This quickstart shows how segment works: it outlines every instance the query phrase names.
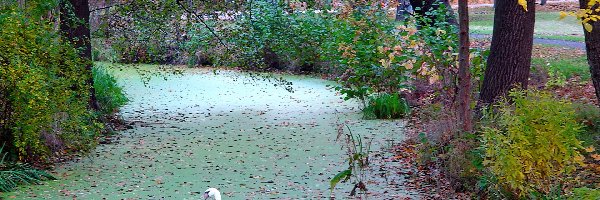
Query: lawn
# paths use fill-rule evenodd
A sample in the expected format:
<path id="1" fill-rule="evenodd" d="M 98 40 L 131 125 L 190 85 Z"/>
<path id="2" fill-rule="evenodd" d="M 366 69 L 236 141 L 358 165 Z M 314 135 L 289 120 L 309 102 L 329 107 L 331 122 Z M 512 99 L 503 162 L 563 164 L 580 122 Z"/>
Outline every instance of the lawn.
<path id="1" fill-rule="evenodd" d="M 574 17 L 568 17 L 561 20 L 559 18 L 559 12 L 536 12 L 536 19 L 534 37 L 539 38 L 553 39 L 573 41 L 584 41 L 583 33 L 583 29 L 579 22 Z M 492 8 L 478 8 L 470 13 L 470 29 L 472 34 L 492 34 L 493 30 L 493 12 Z"/>

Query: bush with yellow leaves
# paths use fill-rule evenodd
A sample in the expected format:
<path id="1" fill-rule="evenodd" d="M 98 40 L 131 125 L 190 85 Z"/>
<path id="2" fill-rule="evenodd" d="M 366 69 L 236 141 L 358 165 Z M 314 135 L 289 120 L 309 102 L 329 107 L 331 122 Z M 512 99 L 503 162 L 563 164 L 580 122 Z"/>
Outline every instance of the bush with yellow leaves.
<path id="1" fill-rule="evenodd" d="M 0 142 L 6 145 L 9 157 L 15 157 L 22 161 L 38 163 L 48 161 L 49 157 L 72 151 L 84 151 L 92 149 L 96 145 L 95 138 L 99 132 L 101 125 L 94 120 L 95 115 L 86 108 L 89 96 L 87 81 L 89 75 L 85 69 L 84 60 L 80 59 L 76 49 L 69 44 L 63 41 L 58 33 L 54 31 L 52 23 L 31 15 L 30 12 L 14 8 L 1 10 L 3 13 L 0 17 L 0 62 Z"/>
<path id="2" fill-rule="evenodd" d="M 567 175 L 574 171 L 578 165 L 583 165 L 583 156 L 579 153 L 583 148 L 576 136 L 583 132 L 583 127 L 576 121 L 575 110 L 569 101 L 555 99 L 548 92 L 513 90 L 508 95 L 511 100 L 503 100 L 493 108 L 499 112 L 490 116 L 493 125 L 483 126 L 481 148 L 485 154 L 483 163 L 497 182 L 498 190 L 507 191 L 516 197 L 523 197 L 527 195 L 538 194 L 547 195 L 556 191 L 561 191 L 561 184 L 567 181 Z"/>

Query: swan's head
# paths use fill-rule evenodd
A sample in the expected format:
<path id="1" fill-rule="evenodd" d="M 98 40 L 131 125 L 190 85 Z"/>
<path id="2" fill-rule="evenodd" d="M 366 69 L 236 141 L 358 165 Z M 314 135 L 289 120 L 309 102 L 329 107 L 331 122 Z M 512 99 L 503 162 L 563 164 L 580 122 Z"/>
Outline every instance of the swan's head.
<path id="1" fill-rule="evenodd" d="M 203 195 L 204 199 L 213 198 L 216 200 L 220 200 L 221 198 L 220 193 L 217 189 L 213 188 L 210 188 L 206 190 Z"/>

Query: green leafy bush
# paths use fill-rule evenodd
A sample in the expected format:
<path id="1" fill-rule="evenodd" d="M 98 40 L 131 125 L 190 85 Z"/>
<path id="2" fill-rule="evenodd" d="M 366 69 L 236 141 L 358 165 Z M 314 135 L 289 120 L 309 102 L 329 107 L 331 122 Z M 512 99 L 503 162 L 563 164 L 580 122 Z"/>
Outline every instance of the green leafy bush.
<path id="1" fill-rule="evenodd" d="M 391 94 L 383 93 L 381 94 L 376 94 L 370 97 L 366 108 L 363 108 L 364 118 L 371 119 L 377 118 L 378 119 L 395 119 L 406 116 L 410 111 L 408 104 L 404 99 L 400 98 L 397 93 Z"/>
<path id="2" fill-rule="evenodd" d="M 125 105 L 128 101 L 128 99 L 125 95 L 121 87 L 117 85 L 116 79 L 104 69 L 97 66 L 93 68 L 94 83 L 94 87 L 96 91 L 96 97 L 98 101 L 100 108 L 100 112 L 105 115 L 110 115 L 117 111 L 121 106 Z"/>
<path id="3" fill-rule="evenodd" d="M 316 13 L 312 11 L 304 12 L 297 12 L 286 10 L 287 5 L 265 1 L 253 1 L 251 9 L 244 11 L 244 15 L 239 15 L 233 20 L 224 20 L 212 19 L 207 22 L 228 47 L 223 47 L 218 38 L 200 23 L 193 24 L 188 32 L 190 39 L 184 46 L 191 55 L 189 65 L 204 64 L 211 64 L 219 66 L 231 66 L 257 70 L 265 70 L 314 71 L 318 71 L 317 67 L 319 59 L 320 45 L 325 39 L 325 26 L 327 15 L 322 13 Z"/>
<path id="4" fill-rule="evenodd" d="M 565 180 L 565 176 L 574 170 L 578 164 L 582 164 L 583 158 L 577 149 L 582 149 L 581 143 L 576 136 L 582 132 L 582 127 L 576 120 L 575 110 L 569 101 L 561 100 L 556 100 L 549 93 L 536 91 L 526 91 L 512 90 L 508 96 L 510 100 L 505 100 L 495 106 L 499 113 L 491 115 L 491 123 L 484 127 L 482 133 L 482 151 L 486 153 L 483 163 L 489 170 L 503 190 L 509 191 L 518 198 L 530 194 L 548 194 L 557 189 Z"/>

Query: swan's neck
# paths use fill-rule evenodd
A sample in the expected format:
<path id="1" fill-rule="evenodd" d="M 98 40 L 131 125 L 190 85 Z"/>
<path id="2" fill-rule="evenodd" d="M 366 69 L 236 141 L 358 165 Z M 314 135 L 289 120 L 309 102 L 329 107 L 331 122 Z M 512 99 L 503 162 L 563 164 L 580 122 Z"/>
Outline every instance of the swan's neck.
<path id="1" fill-rule="evenodd" d="M 214 194 L 214 199 L 217 200 L 221 200 L 221 197 L 220 192 L 216 192 L 218 193 Z"/>

